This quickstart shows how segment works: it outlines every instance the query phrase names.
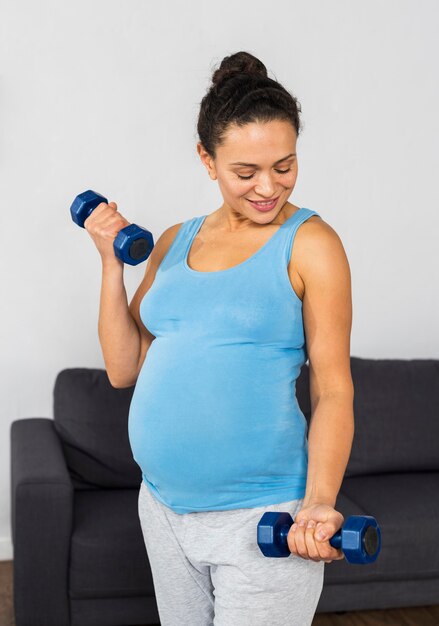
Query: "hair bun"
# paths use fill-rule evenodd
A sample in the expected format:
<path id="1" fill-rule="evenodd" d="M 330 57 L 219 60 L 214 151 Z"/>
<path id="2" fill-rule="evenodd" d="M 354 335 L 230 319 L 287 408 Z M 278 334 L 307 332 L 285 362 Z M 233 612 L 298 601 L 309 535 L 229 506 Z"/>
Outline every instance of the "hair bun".
<path id="1" fill-rule="evenodd" d="M 224 58 L 221 63 L 219 68 L 213 73 L 212 80 L 213 85 L 216 85 L 223 80 L 237 74 L 241 73 L 252 74 L 264 78 L 268 77 L 266 66 L 261 61 L 251 54 L 244 51 L 240 51 Z"/>

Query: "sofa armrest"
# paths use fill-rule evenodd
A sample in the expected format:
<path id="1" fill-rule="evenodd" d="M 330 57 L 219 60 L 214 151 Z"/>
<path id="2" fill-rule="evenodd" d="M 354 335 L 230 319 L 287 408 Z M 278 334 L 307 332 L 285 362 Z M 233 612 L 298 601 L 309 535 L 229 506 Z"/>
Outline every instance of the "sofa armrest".
<path id="1" fill-rule="evenodd" d="M 17 626 L 66 626 L 70 625 L 68 586 L 68 572 L 70 545 L 72 530 L 74 488 L 64 458 L 61 442 L 54 428 L 53 420 L 48 418 L 26 418 L 12 422 L 10 431 L 11 453 L 11 516 L 14 557 L 13 571 L 14 603 Z"/>

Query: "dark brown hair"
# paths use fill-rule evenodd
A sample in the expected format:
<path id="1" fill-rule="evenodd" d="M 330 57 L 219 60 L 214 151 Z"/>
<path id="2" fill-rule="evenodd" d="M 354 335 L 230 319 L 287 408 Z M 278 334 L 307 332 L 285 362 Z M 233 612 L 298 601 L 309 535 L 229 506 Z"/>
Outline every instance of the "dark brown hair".
<path id="1" fill-rule="evenodd" d="M 274 120 L 285 120 L 291 122 L 298 136 L 302 128 L 299 116 L 301 111 L 300 102 L 278 82 L 268 77 L 265 65 L 257 58 L 248 52 L 240 51 L 224 58 L 219 68 L 214 71 L 211 85 L 201 102 L 197 126 L 199 139 L 205 149 L 212 158 L 216 159 L 216 150 L 222 143 L 226 132 L 232 123 L 241 127 L 250 122 L 266 122 Z"/>

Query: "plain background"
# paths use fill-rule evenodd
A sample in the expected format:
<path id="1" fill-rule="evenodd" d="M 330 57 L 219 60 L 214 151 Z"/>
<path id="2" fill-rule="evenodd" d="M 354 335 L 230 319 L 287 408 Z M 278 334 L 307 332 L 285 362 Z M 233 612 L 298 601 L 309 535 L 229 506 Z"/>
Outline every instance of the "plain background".
<path id="1" fill-rule="evenodd" d="M 438 152 L 439 98 L 437 63 L 439 56 L 439 4 L 433 0 L 306 1 L 282 0 L 151 2 L 144 0 L 17 0 L 0 2 L 0 156 L 1 228 L 0 559 L 13 558 L 10 531 L 10 423 L 23 417 L 53 417 L 52 396 L 56 373 L 67 367 L 104 367 L 97 331 L 101 274 L 100 258 L 88 233 L 71 222 L 69 206 L 77 194 L 91 187 L 116 203 L 124 217 L 152 231 L 155 241 L 168 226 L 218 209 L 222 200 L 217 183 L 210 180 L 196 152 L 196 124 L 200 101 L 208 88 L 211 75 L 223 57 L 243 49 L 262 59 L 272 77 L 280 81 L 301 103 L 304 129 L 297 142 L 299 174 L 290 202 L 316 210 L 341 236 L 352 272 L 353 316 L 351 355 L 374 358 L 439 358 Z M 125 268 L 125 283 L 129 301 L 143 278 L 145 264 Z"/>

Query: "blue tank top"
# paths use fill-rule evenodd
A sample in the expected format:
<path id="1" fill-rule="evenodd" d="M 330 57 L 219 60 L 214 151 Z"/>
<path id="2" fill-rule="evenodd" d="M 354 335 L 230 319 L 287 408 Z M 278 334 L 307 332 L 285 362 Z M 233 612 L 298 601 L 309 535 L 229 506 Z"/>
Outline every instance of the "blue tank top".
<path id="1" fill-rule="evenodd" d="M 258 251 L 242 263 L 222 271 L 202 272 L 189 267 L 187 257 L 193 241 L 207 216 L 195 217 L 184 222 L 158 269 L 153 283 L 140 302 L 140 316 L 144 324 L 155 337 L 149 348 L 136 383 L 129 410 L 128 433 L 134 459 L 141 469 L 143 480 L 156 498 L 177 513 L 256 507 L 305 497 L 308 459 L 307 423 L 296 399 L 296 380 L 307 358 L 302 313 L 302 302 L 293 289 L 287 272 L 294 237 L 299 225 L 317 212 L 302 207 L 284 222 Z"/>

